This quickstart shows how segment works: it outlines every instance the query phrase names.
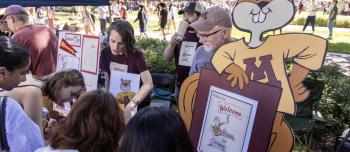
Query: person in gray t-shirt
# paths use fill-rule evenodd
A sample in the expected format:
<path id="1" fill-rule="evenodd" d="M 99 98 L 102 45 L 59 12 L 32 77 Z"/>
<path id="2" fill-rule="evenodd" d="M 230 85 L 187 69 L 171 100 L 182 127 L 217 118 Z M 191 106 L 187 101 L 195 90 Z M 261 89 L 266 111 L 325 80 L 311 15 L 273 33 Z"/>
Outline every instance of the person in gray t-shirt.
<path id="1" fill-rule="evenodd" d="M 190 75 L 197 72 L 200 72 L 202 68 L 211 69 L 213 69 L 213 65 L 211 63 L 211 59 L 213 55 L 215 52 L 214 50 L 210 50 L 210 51 L 205 50 L 204 46 L 201 46 L 197 48 L 196 53 L 194 57 L 193 61 L 189 74 Z"/>

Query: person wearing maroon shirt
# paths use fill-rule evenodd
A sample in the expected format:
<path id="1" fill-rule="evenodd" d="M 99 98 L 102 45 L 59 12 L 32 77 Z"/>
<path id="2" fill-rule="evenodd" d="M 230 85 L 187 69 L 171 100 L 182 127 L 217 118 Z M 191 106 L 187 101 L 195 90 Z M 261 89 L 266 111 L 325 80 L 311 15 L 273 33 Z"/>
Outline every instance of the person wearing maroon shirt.
<path id="1" fill-rule="evenodd" d="M 4 18 L 4 22 L 6 22 L 10 30 L 14 33 L 11 37 L 13 39 L 17 42 L 25 47 L 29 51 L 31 59 L 30 71 L 31 71 L 33 75 L 42 76 L 48 75 L 56 71 L 57 53 L 57 45 L 58 41 L 54 33 L 48 28 L 44 26 L 39 25 L 29 24 L 29 18 L 27 13 L 23 7 L 18 5 L 12 5 L 5 8 Z"/>
<path id="2" fill-rule="evenodd" d="M 145 59 L 143 53 L 139 50 L 135 48 L 134 30 L 132 26 L 129 22 L 122 20 L 118 20 L 115 22 L 113 22 L 109 29 L 108 36 L 109 34 L 109 42 L 110 46 L 102 50 L 101 57 L 101 70 L 104 71 L 105 79 L 105 89 L 108 93 L 110 88 L 109 86 L 111 73 L 111 70 L 130 73 L 139 74 L 142 81 L 141 86 L 139 90 L 126 106 L 125 111 L 129 112 L 136 107 L 141 108 L 149 105 L 150 101 L 148 97 L 150 92 L 153 88 L 153 83 L 151 75 L 146 65 Z"/>
<path id="3" fill-rule="evenodd" d="M 199 36 L 198 38 L 197 34 L 193 28 L 189 27 L 188 27 L 184 36 L 180 38 L 179 39 L 178 35 L 173 35 L 170 42 L 170 45 L 165 49 L 164 54 L 164 60 L 168 62 L 175 58 L 176 70 L 175 96 L 176 103 L 178 100 L 178 96 L 179 90 L 183 81 L 188 77 L 190 69 L 190 65 L 186 65 L 179 63 L 180 52 L 181 52 L 182 45 L 189 44 L 188 42 L 194 42 L 195 48 L 197 48 L 202 45 L 199 41 Z M 201 14 L 204 10 L 203 6 L 200 2 L 196 1 L 198 2 L 191 2 L 183 9 L 178 12 L 179 15 L 183 15 L 183 20 L 184 20 L 190 24 L 197 20 Z"/>

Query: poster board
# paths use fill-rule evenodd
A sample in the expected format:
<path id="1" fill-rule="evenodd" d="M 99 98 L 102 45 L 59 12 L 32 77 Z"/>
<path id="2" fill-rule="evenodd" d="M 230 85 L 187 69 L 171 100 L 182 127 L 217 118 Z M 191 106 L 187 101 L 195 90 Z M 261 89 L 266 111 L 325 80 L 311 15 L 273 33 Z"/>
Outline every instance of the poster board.
<path id="1" fill-rule="evenodd" d="M 179 65 L 190 67 L 191 67 L 195 54 L 196 49 L 198 44 L 197 42 L 191 42 L 183 41 L 181 45 L 179 57 Z"/>
<path id="2" fill-rule="evenodd" d="M 242 147 L 240 151 L 267 151 L 269 143 L 274 120 L 276 113 L 281 93 L 281 89 L 273 86 L 268 85 L 253 81 L 250 81 L 248 85 L 246 85 L 244 89 L 240 90 L 237 85 L 234 89 L 230 85 L 231 83 L 226 80 L 227 75 L 224 74 L 220 75 L 214 71 L 203 69 L 200 75 L 199 84 L 196 96 L 196 101 L 194 107 L 192 120 L 189 134 L 192 142 L 198 151 L 203 151 L 208 152 L 207 148 L 202 150 L 198 148 L 201 144 L 205 144 L 209 145 L 211 143 L 200 143 L 200 137 L 206 134 L 212 134 L 208 130 L 201 135 L 202 128 L 205 123 L 206 116 L 204 115 L 208 114 L 207 110 L 207 104 L 210 109 L 212 105 L 208 105 L 212 99 L 209 98 L 210 93 L 214 93 L 215 91 L 222 94 L 223 93 L 239 99 L 244 99 L 244 101 L 251 100 L 250 103 L 256 102 L 257 107 L 255 116 L 254 121 L 248 123 L 253 123 L 250 136 L 249 145 L 244 145 L 247 141 L 243 142 Z M 241 139 L 235 139 L 235 141 L 244 141 Z M 234 151 L 229 149 L 225 149 L 225 151 Z M 217 149 L 217 151 L 222 151 L 221 149 Z M 246 150 L 243 146 L 247 146 Z M 215 151 L 212 149 L 208 150 L 211 151 Z M 248 140 L 248 136 L 243 136 L 246 137 Z M 271 96 L 272 93 L 275 96 Z M 217 88 L 213 89 L 210 88 Z M 261 91 L 254 91 L 259 90 Z"/>
<path id="3" fill-rule="evenodd" d="M 100 54 L 100 37 L 96 36 L 82 34 L 80 33 L 76 33 L 69 31 L 60 31 L 59 34 L 58 51 L 57 70 L 71 69 L 75 69 L 79 70 L 82 74 L 86 85 L 87 91 L 97 89 L 98 79 L 98 73 Z"/>
<path id="4" fill-rule="evenodd" d="M 140 86 L 140 75 L 131 73 L 116 71 L 111 71 L 110 86 L 110 91 L 112 94 L 118 101 L 122 110 L 124 110 L 126 105 L 127 105 L 139 90 Z M 135 110 L 137 109 L 136 107 Z"/>

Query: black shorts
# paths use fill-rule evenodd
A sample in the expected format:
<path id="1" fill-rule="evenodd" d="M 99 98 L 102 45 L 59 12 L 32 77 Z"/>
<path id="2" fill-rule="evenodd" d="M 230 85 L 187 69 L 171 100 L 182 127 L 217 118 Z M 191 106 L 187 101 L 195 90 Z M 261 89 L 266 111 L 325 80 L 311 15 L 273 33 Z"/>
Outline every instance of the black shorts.
<path id="1" fill-rule="evenodd" d="M 165 28 L 165 27 L 167 23 L 166 21 L 161 21 L 160 26 L 161 28 Z"/>

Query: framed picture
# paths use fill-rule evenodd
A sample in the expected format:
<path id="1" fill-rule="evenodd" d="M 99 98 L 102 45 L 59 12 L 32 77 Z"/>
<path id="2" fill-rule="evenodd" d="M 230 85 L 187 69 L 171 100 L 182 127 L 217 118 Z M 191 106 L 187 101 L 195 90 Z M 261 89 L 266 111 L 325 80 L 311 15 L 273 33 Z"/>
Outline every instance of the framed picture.
<path id="1" fill-rule="evenodd" d="M 197 151 L 204 152 L 211 151 L 209 152 L 220 151 L 247 151 L 248 148 L 253 125 L 256 113 L 258 102 L 256 101 L 222 89 L 218 88 L 212 85 L 209 92 L 207 104 L 205 112 L 199 141 Z"/>
<path id="2" fill-rule="evenodd" d="M 196 95 L 196 101 L 194 105 L 190 130 L 190 137 L 197 151 L 208 152 L 239 151 L 267 151 L 270 140 L 273 124 L 279 102 L 281 92 L 281 88 L 276 87 L 254 81 L 250 81 L 248 85 L 245 85 L 243 90 L 239 90 L 238 86 L 231 88 L 231 81 L 227 81 L 227 75 L 225 74 L 220 75 L 215 71 L 204 69 L 201 71 L 198 88 Z"/>

